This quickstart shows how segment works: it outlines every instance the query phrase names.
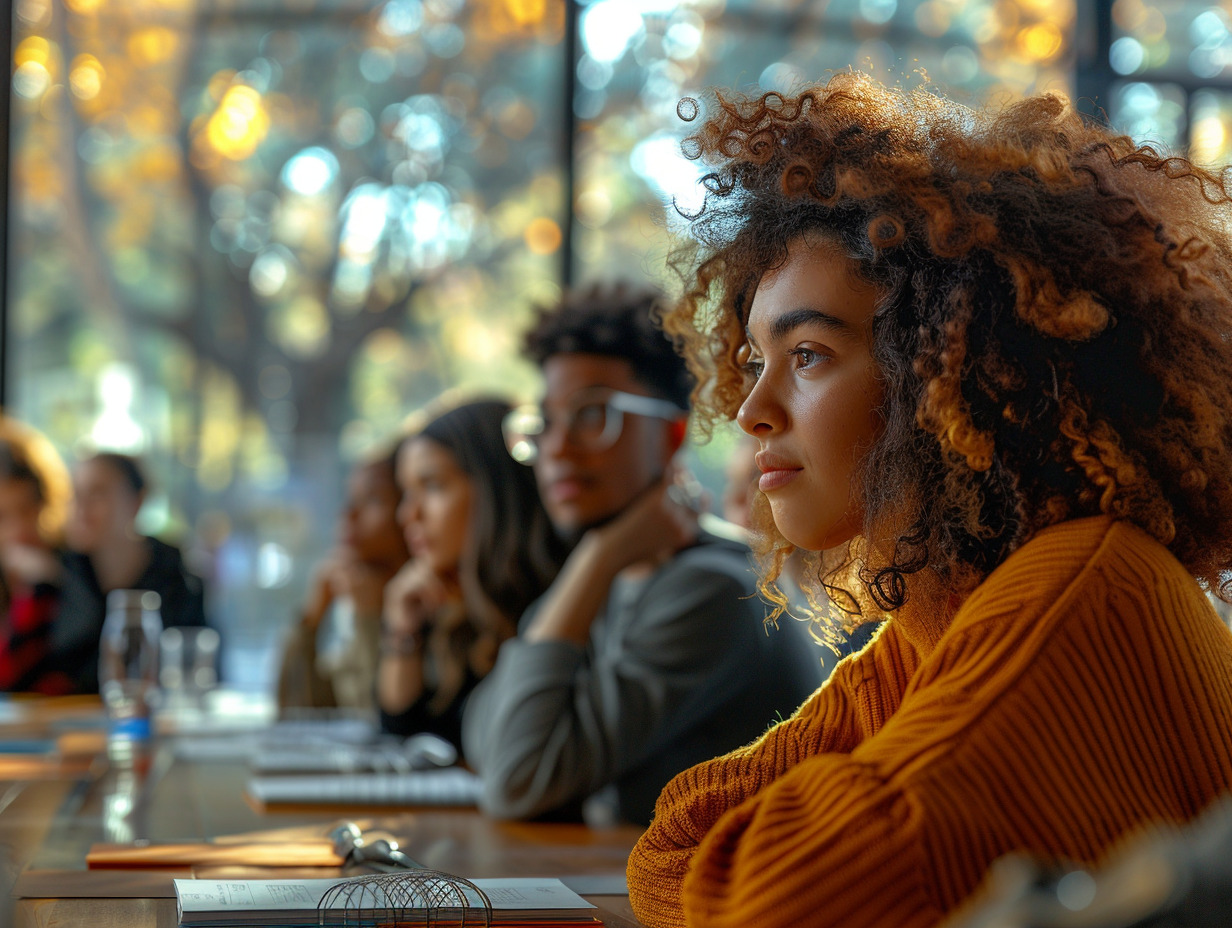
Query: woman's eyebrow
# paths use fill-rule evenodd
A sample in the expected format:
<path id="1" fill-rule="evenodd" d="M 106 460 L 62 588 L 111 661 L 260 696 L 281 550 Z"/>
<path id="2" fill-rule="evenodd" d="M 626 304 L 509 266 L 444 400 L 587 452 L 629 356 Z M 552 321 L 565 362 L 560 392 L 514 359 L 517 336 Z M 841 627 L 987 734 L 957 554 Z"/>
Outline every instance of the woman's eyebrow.
<path id="1" fill-rule="evenodd" d="M 852 325 L 840 317 L 811 308 L 801 307 L 784 313 L 773 320 L 769 327 L 769 334 L 772 340 L 783 339 L 799 327 L 810 324 L 816 324 L 847 337 L 855 336 L 857 333 Z"/>

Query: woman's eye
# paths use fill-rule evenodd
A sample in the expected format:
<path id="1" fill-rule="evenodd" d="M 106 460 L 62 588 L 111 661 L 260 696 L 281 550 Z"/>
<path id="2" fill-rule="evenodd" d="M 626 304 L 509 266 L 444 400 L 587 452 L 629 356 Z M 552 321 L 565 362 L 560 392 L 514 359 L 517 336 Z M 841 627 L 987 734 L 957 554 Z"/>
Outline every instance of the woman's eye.
<path id="1" fill-rule="evenodd" d="M 765 364 L 764 360 L 760 358 L 751 358 L 743 362 L 741 368 L 744 374 L 754 380 L 759 379 L 764 370 Z"/>
<path id="2" fill-rule="evenodd" d="M 797 369 L 802 369 L 810 367 L 826 357 L 822 352 L 806 347 L 797 347 L 788 352 L 795 360 L 795 365 Z"/>

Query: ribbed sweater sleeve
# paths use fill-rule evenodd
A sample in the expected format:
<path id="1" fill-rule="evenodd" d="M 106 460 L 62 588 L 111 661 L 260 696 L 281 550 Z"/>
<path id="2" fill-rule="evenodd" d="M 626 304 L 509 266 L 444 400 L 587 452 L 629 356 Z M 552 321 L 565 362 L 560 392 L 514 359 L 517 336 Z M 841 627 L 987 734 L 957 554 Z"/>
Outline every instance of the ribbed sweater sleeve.
<path id="1" fill-rule="evenodd" d="M 684 772 L 663 792 L 652 824 L 629 858 L 629 888 L 634 912 L 649 926 L 776 928 L 798 925 L 930 927 L 970 896 L 991 861 L 1010 851 L 1095 863 L 1126 834 L 1153 822 L 1187 821 L 1232 785 L 1232 634 L 1220 623 L 1201 591 L 1167 550 L 1131 526 L 1094 518 L 1048 529 L 1017 553 L 970 596 L 938 643 L 918 664 L 887 659 L 908 652 L 893 620 L 866 652 L 843 664 L 810 703 L 751 747 Z"/>
<path id="2" fill-rule="evenodd" d="M 679 906 L 685 875 L 701 842 L 725 813 L 743 803 L 802 761 L 821 753 L 847 753 L 880 727 L 898 705 L 902 693 L 918 662 L 918 656 L 891 622 L 861 653 L 840 662 L 824 686 L 792 717 L 773 727 L 756 743 L 685 771 L 668 783 L 657 804 L 654 821 L 631 855 L 629 871 L 631 894 L 640 919 L 649 926 L 684 925 Z"/>

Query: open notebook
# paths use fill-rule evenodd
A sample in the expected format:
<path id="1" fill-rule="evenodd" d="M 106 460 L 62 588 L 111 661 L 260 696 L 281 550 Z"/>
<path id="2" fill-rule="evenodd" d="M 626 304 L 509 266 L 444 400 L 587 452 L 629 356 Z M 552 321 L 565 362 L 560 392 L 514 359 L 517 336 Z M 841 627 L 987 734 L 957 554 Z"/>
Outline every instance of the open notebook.
<path id="1" fill-rule="evenodd" d="M 433 871 L 410 871 L 403 873 L 343 880 L 175 880 L 179 924 L 184 928 L 229 928 L 233 926 L 262 926 L 266 928 L 296 928 L 321 925 L 376 926 L 398 924 L 538 926 L 543 925 L 595 925 L 595 907 L 555 879 L 493 879 L 472 881 Z"/>
<path id="2" fill-rule="evenodd" d="M 354 804 L 412 806 L 474 806 L 478 802 L 481 782 L 475 774 L 458 767 L 402 772 L 290 775 L 258 775 L 249 779 L 246 790 L 254 800 L 264 804 Z"/>

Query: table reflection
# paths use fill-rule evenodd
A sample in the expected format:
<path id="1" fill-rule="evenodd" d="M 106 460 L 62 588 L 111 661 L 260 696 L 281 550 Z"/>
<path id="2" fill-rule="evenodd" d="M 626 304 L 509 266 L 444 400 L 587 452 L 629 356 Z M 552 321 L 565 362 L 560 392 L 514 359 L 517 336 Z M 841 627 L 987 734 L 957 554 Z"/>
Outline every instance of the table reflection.
<path id="1" fill-rule="evenodd" d="M 106 746 L 107 768 L 100 782 L 103 840 L 110 843 L 132 843 L 138 840 L 149 840 L 148 811 L 148 783 L 151 766 L 152 749 L 150 743 L 129 739 L 111 739 Z"/>

